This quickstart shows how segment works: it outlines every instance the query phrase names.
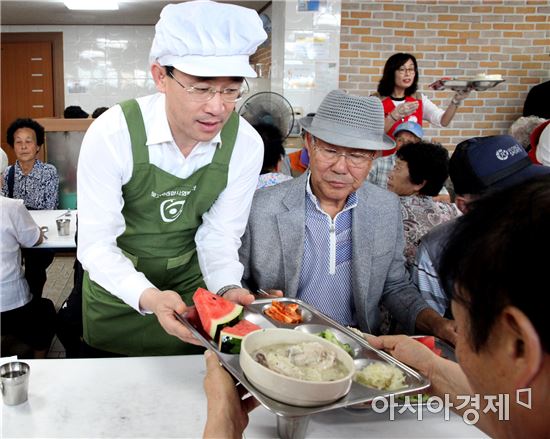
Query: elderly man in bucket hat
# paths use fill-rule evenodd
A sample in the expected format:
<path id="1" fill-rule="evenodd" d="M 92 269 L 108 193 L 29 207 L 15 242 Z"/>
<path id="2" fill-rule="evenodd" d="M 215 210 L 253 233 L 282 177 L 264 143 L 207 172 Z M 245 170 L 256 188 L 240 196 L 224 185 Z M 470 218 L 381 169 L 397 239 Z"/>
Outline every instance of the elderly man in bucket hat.
<path id="1" fill-rule="evenodd" d="M 263 148 L 261 139 L 254 129 L 234 112 L 235 106 L 248 87 L 244 78 L 257 76 L 249 64 L 249 57 L 266 38 L 261 20 L 255 11 L 234 5 L 203 1 L 167 5 L 162 11 L 150 53 L 151 71 L 158 93 L 113 106 L 97 119 L 87 132 L 81 148 L 78 170 L 79 245 L 78 257 L 86 271 L 83 286 L 84 355 L 164 355 L 190 353 L 197 349 L 182 341 L 199 344 L 173 314 L 185 312 L 198 286 L 220 293 L 229 291 L 228 297 L 245 305 L 255 299 L 240 284 L 243 269 L 238 259 L 238 250 L 262 163 Z"/>
<path id="2" fill-rule="evenodd" d="M 303 300 L 340 323 L 357 327 L 366 332 L 377 333 L 381 322 L 379 305 L 383 304 L 408 331 L 432 332 L 448 339 L 453 337 L 449 322 L 430 309 L 408 278 L 404 262 L 404 237 L 398 197 L 393 194 L 365 181 L 373 160 L 381 151 L 394 148 L 394 142 L 384 132 L 384 118 L 383 107 L 377 98 L 350 95 L 340 90 L 330 92 L 322 102 L 315 116 L 303 124 L 310 161 L 309 171 L 295 179 L 256 193 L 240 253 L 244 269 L 243 283 L 251 289 L 270 290 Z"/>

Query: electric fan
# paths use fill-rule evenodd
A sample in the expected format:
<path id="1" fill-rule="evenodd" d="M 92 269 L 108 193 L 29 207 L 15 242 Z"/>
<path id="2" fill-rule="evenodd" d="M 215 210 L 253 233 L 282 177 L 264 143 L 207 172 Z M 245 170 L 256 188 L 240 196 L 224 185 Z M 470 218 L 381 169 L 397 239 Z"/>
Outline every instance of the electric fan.
<path id="1" fill-rule="evenodd" d="M 290 133 L 295 122 L 294 117 L 294 111 L 289 101 L 280 94 L 273 92 L 259 92 L 249 97 L 242 105 L 239 110 L 239 114 L 244 118 L 252 125 L 263 123 L 272 125 L 278 128 L 282 134 L 285 140 Z"/>

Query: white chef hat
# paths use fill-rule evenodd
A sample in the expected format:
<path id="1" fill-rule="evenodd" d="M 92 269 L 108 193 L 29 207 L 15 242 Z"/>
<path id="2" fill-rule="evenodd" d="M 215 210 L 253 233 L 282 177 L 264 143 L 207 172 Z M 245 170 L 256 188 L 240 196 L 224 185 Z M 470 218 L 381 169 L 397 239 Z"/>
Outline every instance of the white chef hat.
<path id="1" fill-rule="evenodd" d="M 233 76 L 240 77 L 257 77 L 256 72 L 249 66 L 249 57 L 267 37 L 258 14 L 254 10 L 231 4 L 218 3 L 206 0 L 199 0 L 165 6 L 155 27 L 156 31 L 150 54 L 151 63 L 156 61 L 161 65 L 170 65 L 183 72 L 194 76 L 207 77 Z"/>

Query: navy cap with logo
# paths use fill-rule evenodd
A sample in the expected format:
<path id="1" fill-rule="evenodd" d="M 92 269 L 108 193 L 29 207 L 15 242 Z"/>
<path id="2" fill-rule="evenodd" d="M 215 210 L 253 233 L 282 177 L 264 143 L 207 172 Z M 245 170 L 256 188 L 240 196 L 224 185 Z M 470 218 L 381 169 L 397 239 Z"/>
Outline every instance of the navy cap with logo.
<path id="1" fill-rule="evenodd" d="M 489 189 L 500 189 L 517 184 L 539 175 L 550 174 L 550 167 L 533 164 L 524 149 L 515 138 L 507 135 L 496 135 L 498 136 L 478 137 L 469 139 L 458 144 L 449 162 L 449 173 L 456 194 L 479 194 Z"/>

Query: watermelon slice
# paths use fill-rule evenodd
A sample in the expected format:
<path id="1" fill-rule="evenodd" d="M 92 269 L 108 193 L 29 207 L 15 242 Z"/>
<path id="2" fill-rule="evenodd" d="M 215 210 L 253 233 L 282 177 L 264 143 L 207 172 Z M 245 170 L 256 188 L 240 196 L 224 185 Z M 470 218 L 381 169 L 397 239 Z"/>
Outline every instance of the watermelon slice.
<path id="1" fill-rule="evenodd" d="M 261 329 L 261 327 L 244 319 L 235 325 L 230 327 L 225 327 L 220 331 L 219 348 L 220 352 L 231 354 L 239 354 L 242 340 L 248 333 Z"/>
<path id="2" fill-rule="evenodd" d="M 417 336 L 419 337 L 415 337 L 415 340 L 423 344 L 433 351 L 435 347 L 435 337 L 433 336 Z"/>
<path id="3" fill-rule="evenodd" d="M 233 325 L 241 319 L 243 306 L 231 302 L 202 288 L 198 288 L 194 294 L 193 299 L 203 328 L 213 340 L 217 340 L 220 332 L 223 327 Z"/>
<path id="4" fill-rule="evenodd" d="M 442 355 L 442 349 L 436 348 L 432 349 L 432 350 L 436 355 L 441 357 Z"/>
<path id="5" fill-rule="evenodd" d="M 414 337 L 415 340 L 425 345 L 426 346 L 436 354 L 436 355 L 441 356 L 442 352 L 442 350 L 441 349 L 436 347 L 436 341 L 434 336 L 417 336 L 419 337 Z"/>

